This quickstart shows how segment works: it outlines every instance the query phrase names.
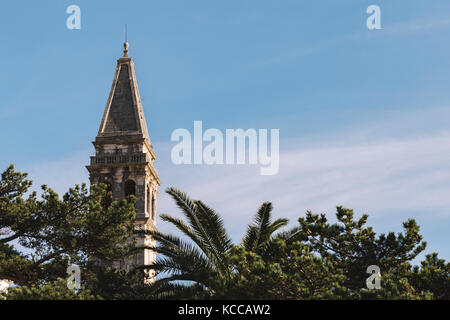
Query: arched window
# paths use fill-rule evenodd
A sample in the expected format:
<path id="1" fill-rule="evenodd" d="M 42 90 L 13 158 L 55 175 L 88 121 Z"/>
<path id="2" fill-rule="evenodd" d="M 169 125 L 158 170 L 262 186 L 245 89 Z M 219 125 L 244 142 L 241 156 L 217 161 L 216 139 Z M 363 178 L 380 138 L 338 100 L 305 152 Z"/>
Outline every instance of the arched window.
<path id="1" fill-rule="evenodd" d="M 152 211 L 152 218 L 153 222 L 155 220 L 156 204 L 155 196 L 153 193 L 152 200 L 152 207 L 151 205 Z"/>
<path id="2" fill-rule="evenodd" d="M 112 184 L 107 180 L 103 181 L 103 182 L 106 186 L 106 192 L 107 192 L 105 197 L 102 201 L 103 206 L 105 209 L 109 207 L 111 205 L 112 201 Z"/>
<path id="3" fill-rule="evenodd" d="M 147 191 L 146 196 L 147 196 L 146 200 L 146 205 L 147 217 L 150 216 L 151 208 L 151 191 L 150 186 L 151 185 L 147 184 Z"/>
<path id="4" fill-rule="evenodd" d="M 132 180 L 127 180 L 125 183 L 125 197 L 127 197 L 131 195 L 136 195 L 136 189 L 135 182 Z"/>

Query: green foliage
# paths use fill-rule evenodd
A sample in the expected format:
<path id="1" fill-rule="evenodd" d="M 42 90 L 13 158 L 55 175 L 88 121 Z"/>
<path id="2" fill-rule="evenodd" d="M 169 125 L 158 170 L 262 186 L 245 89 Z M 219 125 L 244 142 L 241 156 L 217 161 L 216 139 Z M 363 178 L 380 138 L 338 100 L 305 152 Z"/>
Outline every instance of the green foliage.
<path id="1" fill-rule="evenodd" d="M 124 270 L 120 270 L 113 268 L 105 268 L 98 266 L 91 266 L 89 272 L 84 274 L 84 277 L 86 285 L 90 290 L 104 299 L 111 300 L 149 299 L 153 298 L 153 289 L 142 280 L 145 278 L 144 270 L 136 269 L 128 272 Z"/>
<path id="2" fill-rule="evenodd" d="M 310 299 L 335 298 L 338 294 L 342 296 L 346 289 L 340 286 L 345 277 L 342 271 L 332 262 L 326 263 L 319 257 L 313 254 L 308 246 L 298 242 L 288 242 L 283 239 L 275 239 L 272 248 L 277 250 L 267 259 L 254 252 L 246 250 L 243 246 L 238 246 L 233 249 L 232 256 L 232 261 L 236 269 L 233 285 L 229 293 L 234 297 L 241 299 Z"/>
<path id="3" fill-rule="evenodd" d="M 93 185 L 89 192 L 85 184 L 72 188 L 60 199 L 55 192 L 43 184 L 41 200 L 34 191 L 25 197 L 31 184 L 26 175 L 15 171 L 13 165 L 1 174 L 0 189 L 0 279 L 8 279 L 21 287 L 19 291 L 25 294 L 25 290 L 31 290 L 32 294 L 38 294 L 38 285 L 49 292 L 54 285 L 58 285 L 58 278 L 65 278 L 69 261 L 82 267 L 82 273 L 86 275 L 92 272 L 88 258 L 94 257 L 105 260 L 115 260 L 129 255 L 135 247 L 133 243 L 125 243 L 134 233 L 135 199 L 131 197 L 125 201 L 111 203 L 109 207 L 104 205 L 107 195 L 106 185 Z M 25 250 L 18 251 L 13 245 L 19 243 Z"/>
<path id="4" fill-rule="evenodd" d="M 412 273 L 409 278 L 412 285 L 417 288 L 421 288 L 424 292 L 433 294 L 434 298 L 439 299 L 443 299 L 450 300 L 450 262 L 446 263 L 444 259 L 439 259 L 437 253 L 433 253 L 428 255 L 427 255 L 425 260 L 421 262 L 421 266 L 414 266 Z"/>
<path id="5" fill-rule="evenodd" d="M 304 217 L 299 218 L 297 227 L 277 233 L 279 229 L 287 224 L 287 219 L 278 219 L 273 222 L 271 217 L 272 205 L 264 202 L 249 226 L 241 244 L 233 246 L 224 228 L 221 217 L 202 202 L 189 199 L 186 194 L 171 187 L 168 191 L 182 211 L 188 222 L 164 214 L 161 218 L 178 228 L 188 240 L 157 232 L 151 234 L 160 242 L 156 249 L 160 254 L 154 267 L 161 275 L 154 285 L 164 297 L 184 297 L 212 299 L 449 299 L 449 264 L 434 254 L 428 256 L 421 266 L 412 267 L 410 263 L 426 247 L 415 221 L 411 219 L 403 224 L 404 232 L 376 235 L 371 227 L 366 227 L 367 214 L 356 220 L 351 209 L 337 207 L 337 223 L 330 224 L 324 214 L 318 215 L 308 211 Z M 366 280 L 370 275 L 365 272 L 370 265 L 379 265 L 382 274 L 381 289 L 369 291 L 366 287 Z"/>
<path id="6" fill-rule="evenodd" d="M 93 295 L 90 290 L 82 288 L 77 292 L 68 289 L 67 284 L 65 279 L 57 279 L 57 280 L 38 286 L 29 287 L 25 286 L 10 288 L 6 297 L 7 300 L 88 300 L 101 299 L 101 297 Z"/>
<path id="7" fill-rule="evenodd" d="M 328 223 L 325 215 L 319 215 L 307 212 L 306 217 L 299 218 L 300 228 L 300 239 L 310 247 L 311 251 L 317 254 L 325 261 L 337 264 L 344 273 L 345 279 L 342 285 L 349 289 L 357 298 L 360 294 L 360 289 L 364 284 L 367 277 L 366 270 L 369 265 L 378 265 L 383 273 L 387 275 L 395 272 L 404 263 L 413 259 L 426 248 L 426 243 L 422 241 L 422 237 L 419 233 L 419 228 L 412 218 L 403 224 L 404 232 L 396 235 L 392 232 L 387 235 L 383 234 L 377 236 L 371 227 L 365 227 L 368 216 L 364 215 L 359 219 L 354 221 L 353 210 L 338 207 L 336 215 L 338 223 L 332 224 Z"/>
<path id="8" fill-rule="evenodd" d="M 70 189 L 61 199 L 53 190 L 43 185 L 41 198 L 34 192 L 27 194 L 31 184 L 24 173 L 16 172 L 12 165 L 0 175 L 0 279 L 12 280 L 17 286 L 9 289 L 6 299 L 450 299 L 450 265 L 435 253 L 426 256 L 418 267 L 410 264 L 426 247 L 415 221 L 411 218 L 403 224 L 403 232 L 377 235 L 371 227 L 366 227 L 368 215 L 356 219 L 352 210 L 337 206 L 336 223 L 329 223 L 325 215 L 308 212 L 298 219 L 298 225 L 291 229 L 280 230 L 288 224 L 288 219 L 272 219 L 272 203 L 262 203 L 240 244 L 233 244 L 224 226 L 221 216 L 201 201 L 191 199 L 184 193 L 171 187 L 167 191 L 183 214 L 184 220 L 164 214 L 162 220 L 172 224 L 181 232 L 181 236 L 152 231 L 135 230 L 134 196 L 120 202 L 112 202 L 105 185 L 93 186 L 88 191 L 84 184 Z M 110 261 L 127 257 L 139 248 L 129 241 L 134 233 L 151 234 L 157 242 L 157 247 L 147 247 L 159 252 L 155 265 L 139 268 L 128 272 L 98 265 L 92 257 Z M 68 289 L 65 278 L 69 262 L 80 265 L 82 273 L 82 288 L 76 293 Z M 381 289 L 366 290 L 367 268 L 372 264 L 381 268 Z M 157 271 L 157 280 L 152 284 L 143 283 L 148 268 Z M 20 244 L 26 250 L 18 250 L 15 244 Z"/>
<path id="9" fill-rule="evenodd" d="M 248 226 L 246 235 L 243 240 L 243 244 L 247 250 L 252 250 L 258 252 L 265 247 L 266 244 L 270 241 L 272 234 L 282 227 L 287 225 L 288 221 L 287 219 L 278 219 L 271 223 L 271 212 L 273 208 L 271 203 L 265 201 L 262 205 L 258 211 L 254 219 L 254 222 Z"/>

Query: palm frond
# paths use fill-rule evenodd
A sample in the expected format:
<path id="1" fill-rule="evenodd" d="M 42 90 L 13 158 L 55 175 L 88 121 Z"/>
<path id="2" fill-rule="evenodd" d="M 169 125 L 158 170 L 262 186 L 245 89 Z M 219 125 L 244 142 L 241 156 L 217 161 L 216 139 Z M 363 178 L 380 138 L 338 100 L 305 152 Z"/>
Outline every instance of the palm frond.
<path id="1" fill-rule="evenodd" d="M 160 216 L 162 220 L 168 222 L 172 224 L 179 230 L 193 241 L 210 259 L 212 258 L 207 254 L 209 253 L 202 239 L 198 237 L 198 235 L 193 231 L 191 227 L 186 224 L 180 219 L 178 219 L 164 214 Z"/>
<path id="2" fill-rule="evenodd" d="M 157 281 L 150 286 L 151 291 L 151 295 L 153 299 L 160 299 L 164 300 L 171 299 L 184 299 L 203 298 L 206 294 L 205 289 L 203 286 L 196 284 L 191 285 L 185 284 L 175 283 L 164 281 Z"/>
<path id="3" fill-rule="evenodd" d="M 269 234 L 271 235 L 277 231 L 279 229 L 287 225 L 289 221 L 289 220 L 284 218 L 280 218 L 276 220 L 269 226 Z"/>
<path id="4" fill-rule="evenodd" d="M 216 264 L 220 273 L 227 272 L 229 268 L 224 260 L 225 254 L 231 247 L 231 241 L 226 232 L 221 219 L 219 215 L 200 201 L 193 201 L 183 192 L 174 188 L 167 189 L 167 193 L 171 195 L 181 209 L 188 221 L 190 227 L 195 235 L 200 248 L 211 260 L 215 264 Z"/>
<path id="5" fill-rule="evenodd" d="M 254 218 L 253 223 L 248 226 L 246 234 L 242 242 L 244 246 L 247 250 L 256 250 L 262 246 L 269 241 L 274 232 L 288 223 L 288 219 L 278 219 L 271 223 L 271 217 L 272 205 L 269 201 L 262 204 Z"/>
<path id="6" fill-rule="evenodd" d="M 221 264 L 221 268 L 223 272 L 229 272 L 229 267 L 227 262 L 225 259 L 225 255 L 231 248 L 232 242 L 225 229 L 223 221 L 219 215 L 213 210 L 200 201 L 196 201 L 197 209 L 196 213 L 208 239 L 207 245 L 208 245 L 210 250 L 213 251 L 217 261 Z"/>
<path id="7" fill-rule="evenodd" d="M 274 252 L 278 251 L 276 244 L 276 240 L 280 239 L 284 240 L 287 243 L 291 243 L 301 239 L 302 234 L 300 232 L 301 229 L 299 227 L 295 227 L 287 231 L 277 233 L 277 234 L 269 239 L 265 245 L 261 248 L 260 253 L 265 259 L 270 259 L 270 256 L 272 256 Z"/>

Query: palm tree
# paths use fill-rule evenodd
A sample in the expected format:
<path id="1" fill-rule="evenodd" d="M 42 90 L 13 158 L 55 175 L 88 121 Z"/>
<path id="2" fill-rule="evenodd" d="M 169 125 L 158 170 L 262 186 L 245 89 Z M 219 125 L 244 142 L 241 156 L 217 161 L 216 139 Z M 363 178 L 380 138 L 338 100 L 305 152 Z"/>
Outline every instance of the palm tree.
<path id="1" fill-rule="evenodd" d="M 280 218 L 271 223 L 271 214 L 273 207 L 270 202 L 264 202 L 259 209 L 256 215 L 255 215 L 253 223 L 248 226 L 246 234 L 243 239 L 242 243 L 246 249 L 246 250 L 261 253 L 265 247 L 271 239 L 273 234 L 282 227 L 287 225 L 289 219 Z"/>
<path id="2" fill-rule="evenodd" d="M 173 198 L 188 222 L 165 214 L 161 215 L 161 219 L 172 224 L 187 237 L 188 242 L 177 236 L 154 231 L 149 233 L 154 237 L 158 244 L 155 250 L 159 253 L 157 262 L 150 267 L 164 276 L 156 280 L 153 286 L 156 294 L 165 297 L 169 295 L 180 297 L 185 293 L 192 297 L 193 291 L 200 297 L 225 297 L 227 286 L 232 282 L 233 272 L 233 267 L 230 261 L 230 252 L 233 246 L 231 239 L 225 229 L 222 219 L 219 214 L 199 200 L 192 200 L 183 192 L 174 188 L 169 188 L 165 191 Z M 288 219 L 278 219 L 271 223 L 272 204 L 266 201 L 259 209 L 252 224 L 248 226 L 246 234 L 242 241 L 242 245 L 248 250 L 263 252 L 266 245 L 270 245 L 274 238 L 273 234 L 280 228 L 287 224 Z"/>

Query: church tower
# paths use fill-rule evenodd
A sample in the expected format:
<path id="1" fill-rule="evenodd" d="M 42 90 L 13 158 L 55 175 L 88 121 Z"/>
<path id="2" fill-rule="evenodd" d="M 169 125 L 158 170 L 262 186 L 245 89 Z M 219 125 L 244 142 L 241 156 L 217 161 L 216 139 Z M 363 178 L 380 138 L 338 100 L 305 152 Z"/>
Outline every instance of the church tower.
<path id="1" fill-rule="evenodd" d="M 105 183 L 112 194 L 112 201 L 119 201 L 132 194 L 136 197 L 136 229 L 156 230 L 156 198 L 158 191 L 158 187 L 161 183 L 154 165 L 154 161 L 156 157 L 151 145 L 148 133 L 142 105 L 137 85 L 133 61 L 128 55 L 128 43 L 124 42 L 124 55 L 117 60 L 117 65 L 112 85 L 98 133 L 93 143 L 95 148 L 95 156 L 91 156 L 90 165 L 86 166 L 89 172 L 91 184 Z M 156 261 L 156 253 L 147 249 L 142 249 L 142 251 L 125 260 L 112 262 L 107 265 L 121 269 L 130 270 L 136 266 L 149 265 Z M 135 238 L 137 245 L 154 245 L 154 240 L 149 236 L 142 235 Z M 150 274 L 150 279 L 154 276 Z"/>

